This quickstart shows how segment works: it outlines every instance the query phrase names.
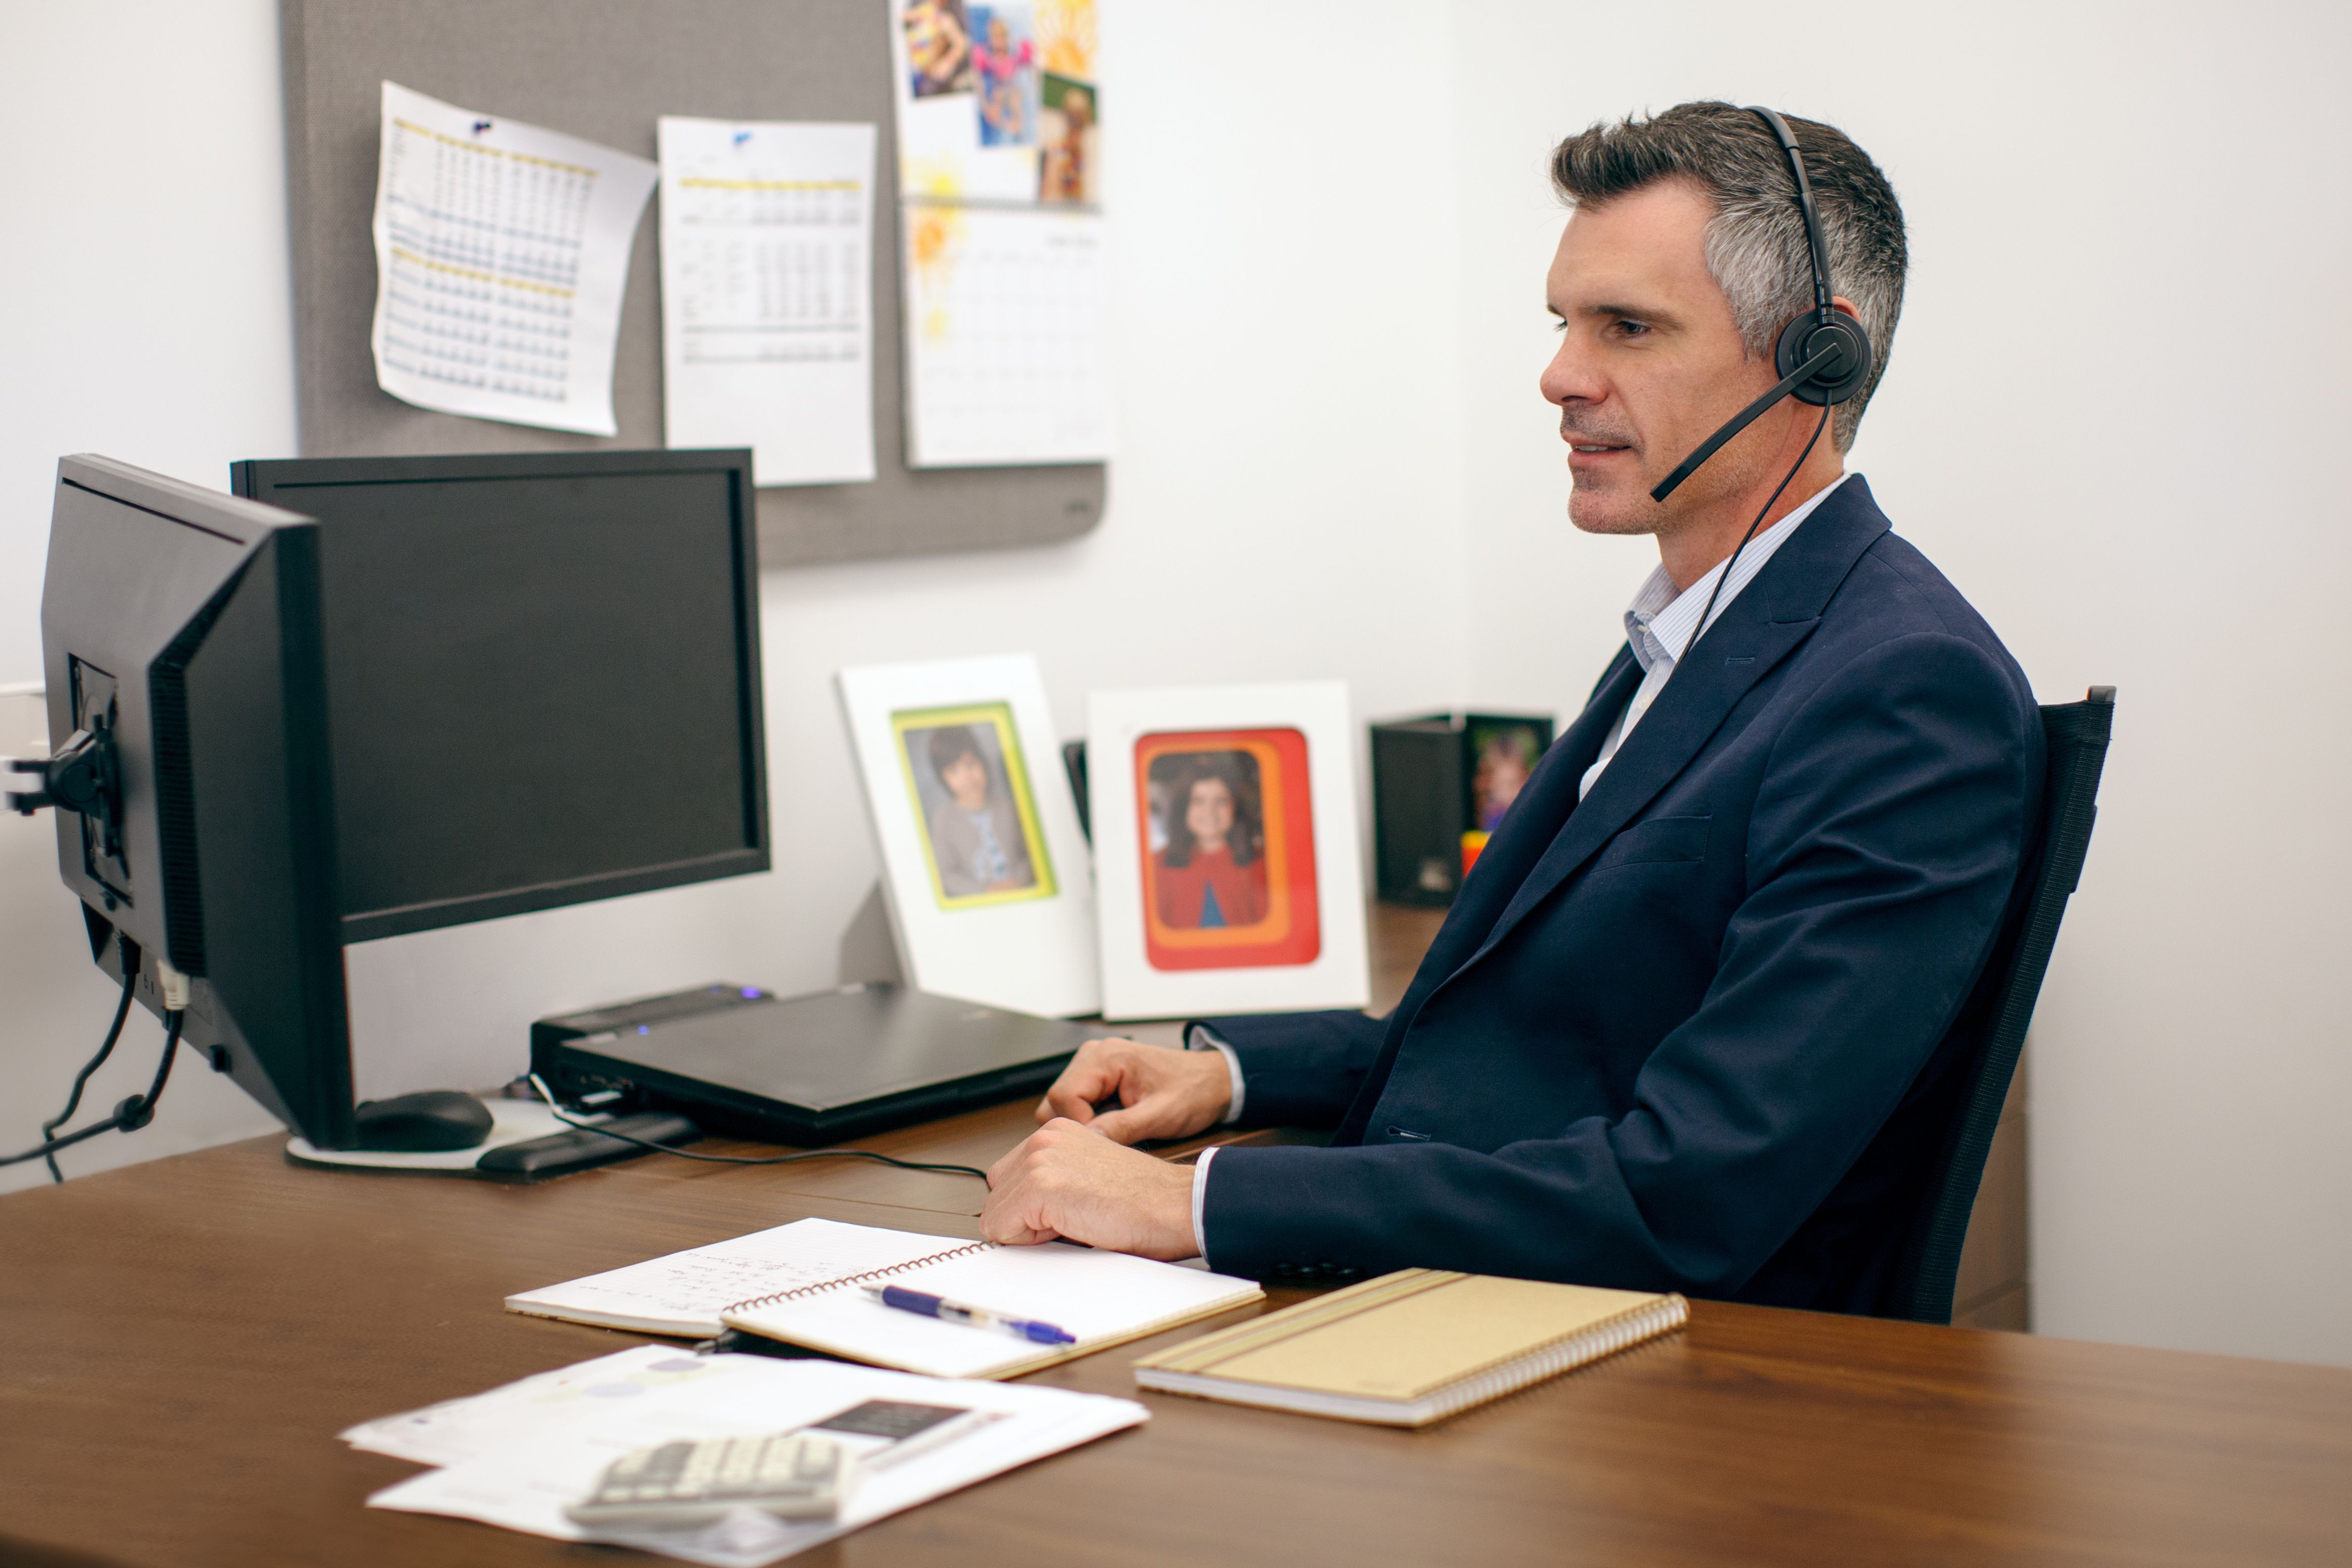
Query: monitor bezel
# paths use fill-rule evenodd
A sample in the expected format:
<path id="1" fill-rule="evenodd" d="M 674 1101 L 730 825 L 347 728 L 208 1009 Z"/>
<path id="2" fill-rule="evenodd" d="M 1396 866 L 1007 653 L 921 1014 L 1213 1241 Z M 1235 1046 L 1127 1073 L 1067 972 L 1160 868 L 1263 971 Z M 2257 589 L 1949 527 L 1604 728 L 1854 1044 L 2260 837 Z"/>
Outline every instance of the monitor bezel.
<path id="1" fill-rule="evenodd" d="M 342 942 L 354 943 L 768 870 L 772 865 L 772 837 L 769 817 L 760 619 L 757 523 L 749 449 L 684 449 L 439 455 L 242 460 L 232 465 L 232 489 L 237 496 L 316 517 L 301 499 L 323 488 L 447 480 L 721 473 L 728 477 L 735 577 L 738 721 L 745 759 L 744 809 L 754 842 L 744 848 L 613 872 L 379 910 L 340 912 Z"/>

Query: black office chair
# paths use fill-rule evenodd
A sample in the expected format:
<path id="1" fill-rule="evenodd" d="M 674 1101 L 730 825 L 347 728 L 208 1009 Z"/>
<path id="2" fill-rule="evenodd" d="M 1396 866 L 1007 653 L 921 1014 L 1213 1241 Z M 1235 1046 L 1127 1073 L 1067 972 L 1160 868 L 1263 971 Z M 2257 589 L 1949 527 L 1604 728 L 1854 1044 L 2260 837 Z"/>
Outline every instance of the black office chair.
<path id="1" fill-rule="evenodd" d="M 1958 1263 L 1989 1152 L 2068 900 L 2076 888 L 2096 814 L 2095 799 L 2112 726 L 2115 688 L 2093 687 L 2083 702 L 2041 707 L 2046 740 L 2046 770 L 2042 817 L 2030 859 L 2031 892 L 2002 935 L 1956 1028 L 1990 1030 L 1962 1073 L 1963 1091 L 1880 1315 L 1947 1324 L 1950 1322 Z"/>

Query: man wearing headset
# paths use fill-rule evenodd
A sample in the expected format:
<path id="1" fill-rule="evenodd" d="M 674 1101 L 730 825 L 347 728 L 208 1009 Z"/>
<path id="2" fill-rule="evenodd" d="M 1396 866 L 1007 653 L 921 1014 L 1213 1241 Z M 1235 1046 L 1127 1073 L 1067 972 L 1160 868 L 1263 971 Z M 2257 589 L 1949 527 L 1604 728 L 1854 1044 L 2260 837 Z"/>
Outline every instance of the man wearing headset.
<path id="1" fill-rule="evenodd" d="M 1833 127 L 1713 102 L 1572 135 L 1554 152 L 1553 179 L 1572 209 L 1547 281 L 1561 343 L 1541 380 L 1569 447 L 1571 522 L 1585 532 L 1654 534 L 1662 561 L 1624 616 L 1628 639 L 1489 842 L 1401 1005 L 1385 1021 L 1345 1013 L 1224 1019 L 1192 1027 L 1188 1052 L 1115 1039 L 1088 1042 L 1038 1109 L 1043 1127 L 992 1170 L 982 1233 L 1004 1243 L 1066 1238 L 1251 1275 L 1428 1266 L 1849 1311 L 1878 1310 L 1958 1095 L 1972 994 L 2012 900 L 2042 774 L 2041 723 L 2027 680 L 1987 625 L 1887 521 L 1843 462 L 1893 338 L 1907 261 L 1900 207 L 1871 159 Z M 1329 1147 L 1230 1147 L 1177 1167 L 1125 1145 L 1203 1131 L 1222 1122 L 1331 1128 Z"/>

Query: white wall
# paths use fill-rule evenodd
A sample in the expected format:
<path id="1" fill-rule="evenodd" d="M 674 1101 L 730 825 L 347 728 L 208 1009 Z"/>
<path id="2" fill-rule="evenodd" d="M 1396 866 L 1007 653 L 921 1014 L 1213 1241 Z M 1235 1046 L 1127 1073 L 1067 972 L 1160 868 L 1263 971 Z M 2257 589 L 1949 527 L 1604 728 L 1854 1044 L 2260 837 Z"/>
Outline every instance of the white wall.
<path id="1" fill-rule="evenodd" d="M 521 1069 L 531 1017 L 611 998 L 731 977 L 793 991 L 833 984 L 839 937 L 876 876 L 828 680 L 840 664 L 1028 648 L 1040 656 L 1065 732 L 1078 732 L 1088 686 L 1344 676 L 1364 716 L 1451 704 L 1464 694 L 1458 577 L 1456 245 L 1443 195 L 1395 222 L 1390 181 L 1443 193 L 1453 164 L 1442 76 L 1422 101 L 1434 132 L 1367 160 L 1359 150 L 1384 137 L 1386 112 L 1347 87 L 1428 68 L 1412 6 L 1381 4 L 1336 37 L 1307 6 L 1270 18 L 1240 3 L 1171 8 L 1113 3 L 1104 30 L 1118 111 L 1111 172 L 1118 269 L 1118 375 L 1122 441 L 1107 521 L 1082 542 L 1045 550 L 769 574 L 763 588 L 775 870 L 767 875 L 362 945 L 348 952 L 362 1093 L 495 1083 Z M 0 205 L 12 301 L 0 405 L 0 682 L 39 678 L 36 611 L 56 456 L 93 449 L 219 487 L 232 459 L 295 452 L 275 14 L 273 0 L 42 8 L 7 0 L 0 61 Z M 0 822 L 0 1147 L 26 1147 L 102 1030 L 111 1001 L 55 874 L 49 822 Z M 152 1128 L 64 1155 L 70 1173 L 270 1129 L 268 1118 L 188 1060 Z M 102 1107 L 144 1085 L 157 1032 L 143 1017 L 89 1098 Z M 1245 118 L 1202 111 L 1202 82 L 1255 107 Z M 0 1170 L 0 1189 L 47 1178 L 29 1166 Z M 70 68 L 104 56 L 103 79 Z"/>
<path id="2" fill-rule="evenodd" d="M 2346 504 L 2319 456 L 2347 419 L 2346 198 L 2330 104 L 2347 24 L 2322 5 L 1872 7 L 1801 35 L 1786 13 L 1716 1 L 1633 8 L 1502 0 L 1465 7 L 1269 5 L 1108 4 L 1115 81 L 1122 448 L 1106 525 L 1069 548 L 771 574 L 765 597 L 777 871 L 758 878 L 371 944 L 351 953 L 366 1090 L 493 1080 L 520 1062 L 526 1020 L 552 1008 L 724 975 L 794 988 L 830 980 L 835 939 L 874 873 L 825 681 L 841 662 L 1034 647 L 1067 729 L 1089 684 L 1344 674 L 1364 716 L 1462 699 L 1575 708 L 1611 648 L 1622 600 L 1653 558 L 1641 542 L 1583 540 L 1564 524 L 1559 448 L 1534 379 L 1547 352 L 1539 276 L 1559 222 L 1542 178 L 1551 141 L 1596 117 L 1707 95 L 1765 102 L 1844 124 L 1888 169 L 1910 215 L 1916 270 L 1890 372 L 1853 455 L 1895 520 L 1987 612 L 2049 700 L 2117 684 L 2120 722 L 2096 842 L 2045 993 L 2032 1051 L 2037 1326 L 2060 1334 L 2352 1363 L 2352 1058 L 2330 983 L 2348 832 L 2331 799 L 2348 758 L 2328 595 L 2352 567 Z M 76 10 L 9 0 L 0 62 L 0 206 L 10 288 L 0 389 L 0 683 L 38 675 L 31 622 L 55 455 L 91 447 L 215 485 L 231 458 L 293 451 L 273 11 L 268 0 Z M 48 865 L 46 823 L 0 825 L 0 1144 L 21 1148 L 102 1024 L 109 1000 Z M 227 1086 L 189 1072 L 154 1128 L 67 1158 L 76 1170 L 267 1126 Z M 152 1029 L 131 1044 L 109 1104 L 146 1070 Z"/>
<path id="3" fill-rule="evenodd" d="M 2074 700 L 2094 681 L 2119 688 L 2116 731 L 2095 843 L 2044 992 L 2032 1047 L 2032 1262 L 2039 1331 L 2352 1364 L 2352 1060 L 2339 978 L 2352 833 L 2337 799 L 2352 757 L 2339 633 L 2352 540 L 2336 445 L 2351 419 L 2340 70 L 2351 29 L 2341 6 L 2270 3 L 1847 7 L 1809 30 L 1790 11 L 1730 1 L 1606 8 L 1547 0 L 1493 0 L 1458 11 L 1465 410 L 1475 687 L 1483 699 L 1579 703 L 1617 639 L 1614 617 L 1654 557 L 1643 544 L 1580 539 L 1564 524 L 1559 447 L 1533 384 L 1549 348 L 1539 274 L 1560 220 L 1545 195 L 1545 148 L 1600 117 L 1706 96 L 1763 103 L 1843 125 L 1889 173 L 1909 216 L 1915 269 L 1889 370 L 1852 455 L 1893 519 L 1987 614 L 2048 700 Z"/>
<path id="4" fill-rule="evenodd" d="M 291 320 L 276 8 L 268 0 L 84 7 L 0 0 L 0 686 L 41 679 L 37 614 L 56 461 L 60 454 L 95 450 L 220 489 L 235 458 L 293 453 L 295 436 Z M 29 1147 L 105 1030 L 115 992 L 90 962 L 73 899 L 58 884 L 51 820 L 0 814 L 0 1154 Z M 110 1136 L 60 1157 L 69 1173 L 268 1131 L 278 1124 L 226 1079 L 191 1069 L 193 1054 L 181 1060 L 155 1123 L 134 1137 Z M 143 1016 L 87 1093 L 79 1125 L 149 1083 L 161 1032 Z M 32 701 L 0 697 L 0 755 L 24 755 L 45 728 Z M 38 1164 L 0 1167 L 0 1191 L 48 1179 Z"/>

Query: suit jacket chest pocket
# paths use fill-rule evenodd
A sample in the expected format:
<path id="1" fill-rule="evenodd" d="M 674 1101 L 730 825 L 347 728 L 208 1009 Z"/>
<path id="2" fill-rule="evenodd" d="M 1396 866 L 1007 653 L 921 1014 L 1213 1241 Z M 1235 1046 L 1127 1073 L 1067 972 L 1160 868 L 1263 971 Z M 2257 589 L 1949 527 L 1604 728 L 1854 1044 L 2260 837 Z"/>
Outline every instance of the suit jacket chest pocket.
<path id="1" fill-rule="evenodd" d="M 1624 867 L 1701 862 L 1706 859 L 1712 821 L 1711 816 L 1683 816 L 1654 818 L 1633 825 L 1617 835 L 1597 857 L 1589 874 L 1594 876 Z"/>

